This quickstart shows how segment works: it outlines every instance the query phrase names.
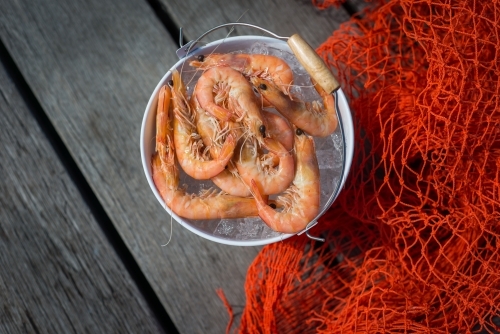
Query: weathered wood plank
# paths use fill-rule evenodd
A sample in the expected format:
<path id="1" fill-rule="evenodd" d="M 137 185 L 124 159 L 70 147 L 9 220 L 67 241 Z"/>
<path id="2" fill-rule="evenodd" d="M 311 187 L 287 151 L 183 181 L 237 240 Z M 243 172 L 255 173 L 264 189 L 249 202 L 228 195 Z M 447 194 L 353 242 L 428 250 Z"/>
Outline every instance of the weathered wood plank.
<path id="1" fill-rule="evenodd" d="M 0 138 L 2 145 L 0 156 L 0 253 L 0 333 L 112 333 L 161 332 L 152 313 L 117 255 L 110 245 L 48 141 L 38 126 L 27 106 L 0 63 Z"/>
<path id="2" fill-rule="evenodd" d="M 83 2 L 19 0 L 14 2 L 5 0 L 0 2 L 0 36 L 78 165 L 164 305 L 179 331 L 186 333 L 222 333 L 229 319 L 226 310 L 216 294 L 216 288 L 223 288 L 230 302 L 236 305 L 244 305 L 243 285 L 247 268 L 257 253 L 258 248 L 237 248 L 209 242 L 174 224 L 172 242 L 166 247 L 161 247 L 169 238 L 170 218 L 157 202 L 150 190 L 143 173 L 139 154 L 139 134 L 143 113 L 150 94 L 158 81 L 175 61 L 175 44 L 145 2 L 138 0 L 121 1 L 93 0 Z"/>
<path id="3" fill-rule="evenodd" d="M 269 30 L 281 36 L 290 36 L 295 33 L 299 33 L 312 47 L 316 48 L 331 35 L 332 31 L 338 28 L 339 24 L 349 19 L 347 12 L 342 8 L 330 8 L 326 10 L 320 10 L 314 7 L 311 1 L 306 0 L 268 1 L 264 0 L 244 1 L 217 0 L 213 1 L 201 0 L 159 0 L 168 10 L 176 24 L 183 28 L 186 38 L 193 40 L 209 29 L 224 23 L 240 21 L 257 25 Z M 232 35 L 246 35 L 250 34 L 261 35 L 258 31 L 250 28 L 236 27 Z M 229 28 L 214 32 L 207 37 L 207 42 L 223 38 L 229 33 Z"/>
<path id="4" fill-rule="evenodd" d="M 168 240 L 169 218 L 151 194 L 143 174 L 139 154 L 139 131 L 143 112 L 150 94 L 159 79 L 176 60 L 175 53 L 177 41 L 172 40 L 143 0 L 132 0 L 114 2 L 110 0 L 93 0 L 81 2 L 19 0 L 15 2 L 1 0 L 0 35 L 32 89 L 105 209 L 133 254 L 179 330 L 188 333 L 223 333 L 228 319 L 224 307 L 215 294 L 216 288 L 222 287 L 232 305 L 244 305 L 243 284 L 247 268 L 259 248 L 238 248 L 216 244 L 202 239 L 174 224 L 173 241 L 166 247 L 159 246 Z M 251 16 L 243 16 L 242 21 L 256 23 L 286 36 L 298 31 L 315 47 L 323 41 L 337 25 L 340 19 L 330 16 L 338 12 L 342 20 L 348 18 L 342 10 L 319 12 L 307 0 L 267 4 L 261 1 L 251 7 Z M 184 24 L 187 38 L 193 38 L 216 24 L 237 19 L 247 4 L 227 1 L 216 4 L 210 1 L 200 2 L 192 0 L 183 4 L 179 1 L 165 4 L 177 22 Z M 196 10 L 181 15 L 173 4 Z M 304 17 L 306 9 L 312 11 L 315 15 Z"/>

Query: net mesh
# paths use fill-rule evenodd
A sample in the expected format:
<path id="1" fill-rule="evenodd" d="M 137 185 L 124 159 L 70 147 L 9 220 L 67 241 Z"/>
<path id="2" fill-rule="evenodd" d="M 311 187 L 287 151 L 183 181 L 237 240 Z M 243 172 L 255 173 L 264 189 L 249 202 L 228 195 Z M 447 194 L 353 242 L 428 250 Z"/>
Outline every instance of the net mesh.
<path id="1" fill-rule="evenodd" d="M 499 250 L 500 222 L 500 38 L 500 5 L 498 0 L 395 0 L 391 1 L 373 1 L 365 11 L 340 27 L 316 50 L 335 72 L 349 98 L 355 121 L 355 151 L 353 164 L 345 188 L 334 205 L 311 232 L 327 238 L 325 243 L 314 242 L 303 235 L 264 247 L 249 269 L 245 286 L 247 303 L 242 315 L 239 332 L 317 333 L 356 332 L 385 333 L 494 333 L 500 331 L 500 254 Z M 321 9 L 343 1 L 313 1 Z"/>

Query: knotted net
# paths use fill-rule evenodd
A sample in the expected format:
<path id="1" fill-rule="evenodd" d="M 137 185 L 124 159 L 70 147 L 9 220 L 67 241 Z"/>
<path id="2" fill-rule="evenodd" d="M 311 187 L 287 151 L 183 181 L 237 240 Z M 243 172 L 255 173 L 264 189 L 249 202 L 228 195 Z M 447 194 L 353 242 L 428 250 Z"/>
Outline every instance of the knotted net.
<path id="1" fill-rule="evenodd" d="M 321 234 L 328 242 L 314 242 L 303 236 L 265 246 L 249 269 L 245 286 L 247 303 L 242 315 L 239 331 L 243 333 L 353 333 L 466 333 L 470 332 L 493 333 L 500 330 L 500 68 L 500 5 L 498 0 L 379 0 L 371 3 L 371 7 L 341 26 L 316 50 L 334 70 L 349 98 L 355 121 L 356 146 L 353 165 L 345 188 L 337 201 L 313 230 L 313 234 Z M 340 0 L 326 0 L 314 4 L 322 8 L 337 4 Z"/>

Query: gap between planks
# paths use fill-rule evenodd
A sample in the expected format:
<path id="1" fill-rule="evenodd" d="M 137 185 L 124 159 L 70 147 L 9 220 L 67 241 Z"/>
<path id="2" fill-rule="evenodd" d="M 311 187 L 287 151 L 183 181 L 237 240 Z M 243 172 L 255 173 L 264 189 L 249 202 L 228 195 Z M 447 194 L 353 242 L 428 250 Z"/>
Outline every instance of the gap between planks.
<path id="1" fill-rule="evenodd" d="M 138 264 L 120 236 L 118 232 L 88 183 L 40 104 L 27 83 L 2 41 L 0 39 L 0 61 L 6 69 L 9 76 L 12 80 L 25 102 L 40 128 L 46 137 L 89 209 L 102 230 L 107 240 L 113 248 L 150 308 L 159 324 L 166 333 L 178 334 L 179 333 L 153 289 L 142 272 Z"/>
<path id="2" fill-rule="evenodd" d="M 190 41 L 183 35 L 180 41 L 180 31 L 181 27 L 176 24 L 175 21 L 169 13 L 167 7 L 166 9 L 164 5 L 161 0 L 145 0 L 149 5 L 155 14 L 158 19 L 162 24 L 174 41 L 177 41 L 182 44 L 179 48 L 186 44 Z M 362 0 L 355 0 L 353 1 L 346 1 L 341 4 L 341 6 L 350 17 L 352 17 L 358 13 L 358 12 L 366 7 L 367 3 Z M 312 0 L 311 1 L 312 6 Z"/>

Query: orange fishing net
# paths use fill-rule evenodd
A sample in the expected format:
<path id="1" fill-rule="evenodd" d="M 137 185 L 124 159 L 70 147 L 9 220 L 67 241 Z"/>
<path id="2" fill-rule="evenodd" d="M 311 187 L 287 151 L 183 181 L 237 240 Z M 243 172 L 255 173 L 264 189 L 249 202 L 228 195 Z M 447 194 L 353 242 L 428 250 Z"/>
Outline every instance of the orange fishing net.
<path id="1" fill-rule="evenodd" d="M 264 247 L 249 269 L 245 288 L 247 301 L 239 329 L 241 333 L 353 333 L 465 333 L 472 332 L 493 333 L 500 330 L 500 14 L 499 0 L 381 0 L 371 4 L 370 8 L 341 26 L 317 51 L 336 72 L 349 99 L 356 122 L 356 139 L 355 158 L 346 186 L 338 200 L 311 232 L 327 238 L 325 243 L 314 242 L 304 236 L 296 237 Z M 315 5 L 325 8 L 341 1 L 326 0 Z"/>

